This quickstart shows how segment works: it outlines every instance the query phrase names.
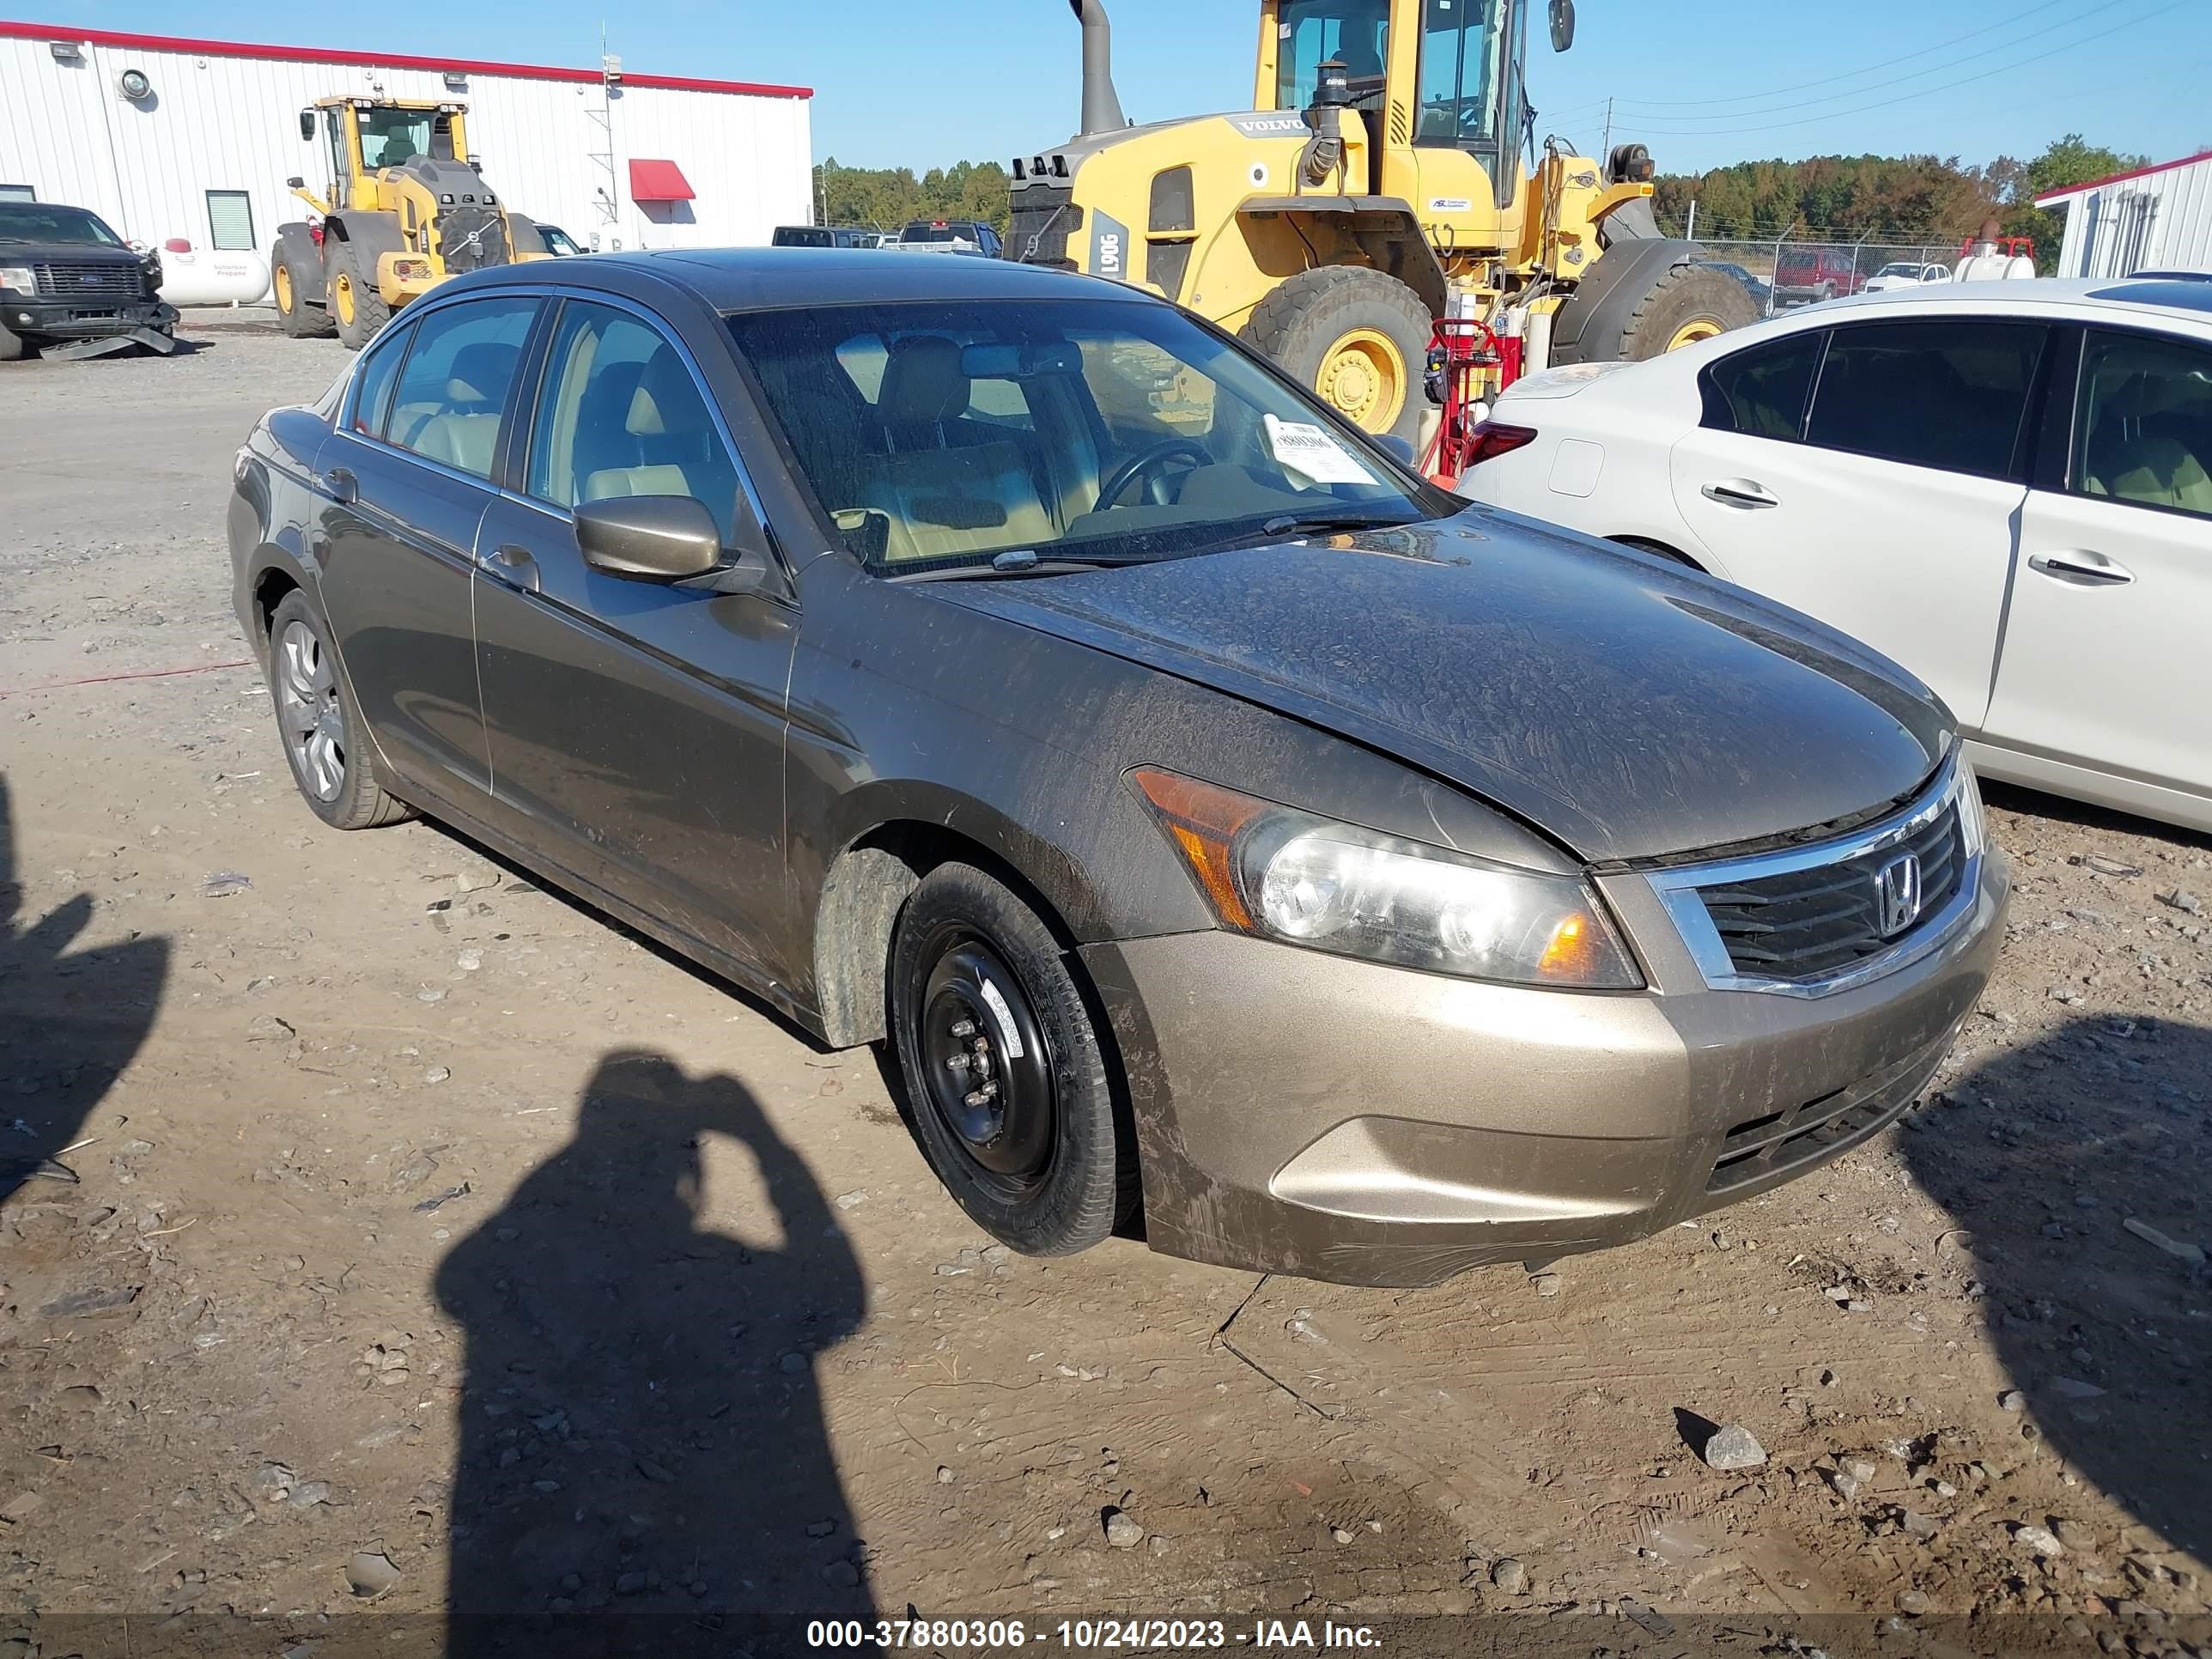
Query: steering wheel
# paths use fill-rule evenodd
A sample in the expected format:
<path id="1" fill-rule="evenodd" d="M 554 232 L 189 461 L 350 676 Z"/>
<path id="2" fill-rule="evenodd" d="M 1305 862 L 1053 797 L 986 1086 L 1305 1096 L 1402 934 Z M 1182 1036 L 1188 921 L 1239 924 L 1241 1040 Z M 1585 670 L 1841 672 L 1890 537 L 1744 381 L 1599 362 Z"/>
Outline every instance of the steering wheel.
<path id="1" fill-rule="evenodd" d="M 1115 466 L 1101 485 L 1093 511 L 1110 507 L 1133 480 L 1178 453 L 1194 460 L 1198 466 L 1211 464 L 1212 455 L 1202 445 L 1190 438 L 1175 437 L 1158 441 Z"/>

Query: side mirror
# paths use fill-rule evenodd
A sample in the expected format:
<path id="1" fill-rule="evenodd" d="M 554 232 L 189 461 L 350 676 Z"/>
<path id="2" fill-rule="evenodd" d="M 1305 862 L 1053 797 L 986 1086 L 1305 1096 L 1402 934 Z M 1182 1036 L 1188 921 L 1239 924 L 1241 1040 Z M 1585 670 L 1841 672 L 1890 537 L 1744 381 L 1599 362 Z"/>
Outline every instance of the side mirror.
<path id="1" fill-rule="evenodd" d="M 1549 0 L 1549 27 L 1552 46 L 1555 52 L 1563 52 L 1570 49 L 1573 43 L 1576 22 L 1573 0 Z"/>
<path id="2" fill-rule="evenodd" d="M 708 508 L 690 496 L 651 495 L 614 498 L 582 504 L 574 510 L 574 532 L 580 550 L 589 567 L 610 574 L 637 580 L 675 581 L 705 574 L 722 560 L 720 532 Z"/>
<path id="3" fill-rule="evenodd" d="M 1411 440 L 1397 434 L 1385 434 L 1376 436 L 1375 441 L 1378 446 L 1409 469 L 1417 469 L 1418 459 L 1414 446 Z"/>
<path id="4" fill-rule="evenodd" d="M 287 187 L 293 190 L 298 190 L 304 187 L 304 179 L 299 175 L 294 175 L 288 178 L 286 181 Z"/>
<path id="5" fill-rule="evenodd" d="M 299 116 L 299 129 L 302 141 L 312 143 L 315 137 L 316 120 L 315 110 L 310 108 L 302 110 Z"/>

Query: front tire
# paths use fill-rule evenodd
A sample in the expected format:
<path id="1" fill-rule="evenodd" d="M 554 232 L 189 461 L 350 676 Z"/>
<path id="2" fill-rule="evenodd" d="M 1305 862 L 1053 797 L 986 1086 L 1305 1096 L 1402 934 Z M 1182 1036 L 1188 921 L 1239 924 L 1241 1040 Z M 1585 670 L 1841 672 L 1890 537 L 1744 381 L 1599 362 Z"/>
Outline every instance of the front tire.
<path id="1" fill-rule="evenodd" d="M 338 337 L 348 349 L 357 351 L 365 347 L 389 319 L 392 312 L 374 283 L 373 270 L 365 269 L 359 252 L 351 242 L 340 243 L 330 258 L 329 309 L 336 322 Z"/>
<path id="2" fill-rule="evenodd" d="M 1352 424 L 1376 435 L 1393 434 L 1418 444 L 1425 401 L 1422 388 L 1434 321 L 1425 301 L 1407 285 L 1380 271 L 1358 266 L 1328 266 L 1302 271 L 1281 283 L 1257 305 L 1240 336 Z"/>
<path id="3" fill-rule="evenodd" d="M 1105 1239 L 1137 1198 L 1133 1151 L 1119 1131 L 1105 1054 L 1063 949 L 1040 917 L 1004 885 L 976 867 L 952 862 L 931 872 L 907 900 L 896 930 L 890 967 L 890 1029 L 912 1124 L 928 1161 L 957 1202 L 988 1234 L 1024 1255 L 1072 1255 Z"/>
<path id="4" fill-rule="evenodd" d="M 295 589 L 279 603 L 271 618 L 266 676 L 288 763 L 301 795 L 319 817 L 331 828 L 348 830 L 380 827 L 409 817 L 411 810 L 383 790 L 376 780 L 372 748 L 357 708 L 338 671 L 326 623 L 302 591 Z"/>

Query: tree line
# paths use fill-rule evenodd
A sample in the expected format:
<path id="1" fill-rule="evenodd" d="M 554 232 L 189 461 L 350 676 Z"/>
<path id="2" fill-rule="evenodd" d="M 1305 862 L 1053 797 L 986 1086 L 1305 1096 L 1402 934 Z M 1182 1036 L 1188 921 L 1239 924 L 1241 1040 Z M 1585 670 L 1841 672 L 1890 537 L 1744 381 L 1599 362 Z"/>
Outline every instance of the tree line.
<path id="1" fill-rule="evenodd" d="M 1010 179 L 1006 168 L 994 161 L 961 161 L 945 168 L 931 168 L 918 178 L 911 168 L 861 168 L 843 166 L 832 157 L 816 168 L 817 211 L 823 223 L 895 231 L 914 220 L 963 219 L 991 223 L 1003 237 L 1008 227 Z"/>
<path id="2" fill-rule="evenodd" d="M 1984 165 L 1966 165 L 1958 157 L 1857 155 L 1742 161 L 1698 174 L 1662 174 L 1656 180 L 1655 206 L 1662 226 L 1674 234 L 1686 230 L 1691 201 L 1697 203 L 1696 231 L 1702 240 L 1771 240 L 1787 237 L 1958 245 L 1994 216 L 2006 234 L 2033 237 L 2040 269 L 2055 269 L 2063 219 L 2033 205 L 2035 195 L 2146 164 L 2147 158 L 2089 143 L 2073 132 L 2027 161 L 2003 155 Z M 823 222 L 894 230 L 916 219 L 975 219 L 1007 229 L 1009 175 L 997 161 L 963 161 L 916 175 L 909 167 L 848 167 L 832 157 L 816 168 L 817 212 Z"/>
<path id="3" fill-rule="evenodd" d="M 2145 165 L 2148 159 L 2089 143 L 2075 132 L 2061 137 L 2030 160 L 2002 156 L 1979 167 L 1935 156 L 1825 155 L 1798 161 L 1747 161 L 1698 174 L 1664 174 L 1656 179 L 1655 207 L 1663 228 L 1677 234 L 1686 228 L 1691 202 L 1697 204 L 1696 232 L 1700 240 L 1773 240 L 1786 237 L 1958 245 L 1994 216 L 2006 234 L 2033 236 L 2039 270 L 2055 270 L 2063 216 L 2033 206 L 2035 195 Z"/>

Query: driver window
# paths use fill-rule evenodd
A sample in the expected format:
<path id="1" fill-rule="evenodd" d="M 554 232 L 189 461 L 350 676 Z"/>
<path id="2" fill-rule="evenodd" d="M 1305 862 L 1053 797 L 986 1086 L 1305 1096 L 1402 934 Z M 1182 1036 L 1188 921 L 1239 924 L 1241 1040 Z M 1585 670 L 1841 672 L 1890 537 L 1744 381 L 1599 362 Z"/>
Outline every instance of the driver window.
<path id="1" fill-rule="evenodd" d="M 1501 0 L 1425 0 L 1418 94 L 1417 145 L 1434 147 L 1495 149 L 1498 58 L 1504 32 L 1496 27 L 1496 10 Z"/>

